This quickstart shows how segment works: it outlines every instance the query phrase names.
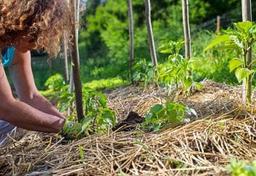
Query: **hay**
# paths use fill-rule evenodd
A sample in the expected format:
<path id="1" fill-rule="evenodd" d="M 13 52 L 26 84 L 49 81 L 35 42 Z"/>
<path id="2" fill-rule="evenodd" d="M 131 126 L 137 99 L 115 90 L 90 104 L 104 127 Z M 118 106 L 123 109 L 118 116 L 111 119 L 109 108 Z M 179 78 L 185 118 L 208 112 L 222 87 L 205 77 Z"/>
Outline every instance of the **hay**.
<path id="1" fill-rule="evenodd" d="M 255 115 L 242 113 L 234 108 L 237 103 L 227 94 L 226 100 L 233 105 L 228 107 L 234 109 L 225 109 L 214 108 L 219 112 L 211 111 L 209 116 L 178 127 L 174 129 L 166 129 L 157 134 L 151 133 L 145 133 L 139 130 L 128 132 L 119 132 L 115 133 L 111 132 L 105 135 L 95 135 L 89 136 L 80 140 L 67 143 L 59 136 L 54 136 L 38 133 L 29 132 L 21 140 L 15 141 L 11 144 L 0 150 L 0 175 L 59 175 L 124 175 L 124 173 L 128 175 L 226 175 L 225 171 L 225 167 L 232 157 L 245 160 L 251 160 L 255 159 L 256 153 L 256 120 Z M 132 87 L 117 90 L 109 94 L 109 98 L 112 108 L 116 107 L 120 118 L 127 112 L 131 110 L 139 110 L 142 115 L 153 103 L 164 101 L 165 96 L 163 91 L 158 94 L 156 89 L 148 90 L 144 92 L 138 88 Z M 213 105 L 194 105 L 194 108 L 203 106 L 208 107 Z M 187 101 L 189 100 L 181 97 L 180 101 Z M 213 103 L 221 103 L 214 99 Z M 203 94 L 203 91 L 196 94 Z M 195 94 L 192 96 L 199 96 Z"/>

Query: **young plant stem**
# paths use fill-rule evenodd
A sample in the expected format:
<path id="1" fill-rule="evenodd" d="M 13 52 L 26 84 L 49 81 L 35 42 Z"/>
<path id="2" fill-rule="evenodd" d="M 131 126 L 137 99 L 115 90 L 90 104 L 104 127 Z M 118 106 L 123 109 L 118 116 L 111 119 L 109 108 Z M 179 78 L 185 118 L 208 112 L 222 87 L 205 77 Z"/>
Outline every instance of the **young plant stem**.
<path id="1" fill-rule="evenodd" d="M 245 107 L 246 107 L 247 101 L 247 80 L 245 80 L 247 79 L 243 80 L 242 89 L 242 102 L 244 106 Z M 247 51 L 245 48 L 243 51 L 244 68 L 247 68 Z"/>
<path id="2" fill-rule="evenodd" d="M 250 76 L 245 79 L 247 79 L 246 82 L 246 99 L 248 104 L 251 104 L 252 100 L 252 87 L 253 75 L 248 75 Z M 251 70 L 252 68 L 252 51 L 251 47 L 250 47 L 246 56 L 247 58 L 247 64 L 246 64 L 248 69 Z"/>
<path id="3" fill-rule="evenodd" d="M 243 0 L 241 1 L 242 7 L 242 17 L 243 21 L 252 21 L 252 13 L 251 0 Z M 243 102 L 246 107 L 246 102 L 251 103 L 252 89 L 252 75 L 251 75 L 245 79 L 247 80 L 243 82 L 243 86 L 245 89 L 246 93 L 245 102 Z M 248 45 L 246 49 L 249 48 L 246 52 L 244 58 L 245 56 L 246 63 L 245 61 L 246 68 L 250 69 L 252 64 L 252 52 L 251 47 L 249 42 Z"/>

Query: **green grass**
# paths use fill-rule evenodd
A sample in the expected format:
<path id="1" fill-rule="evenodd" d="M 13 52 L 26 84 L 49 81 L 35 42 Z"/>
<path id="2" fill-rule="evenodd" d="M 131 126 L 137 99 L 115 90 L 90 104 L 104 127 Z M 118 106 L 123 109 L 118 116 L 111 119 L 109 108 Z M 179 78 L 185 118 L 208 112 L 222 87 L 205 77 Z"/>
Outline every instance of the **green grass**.
<path id="1" fill-rule="evenodd" d="M 83 84 L 84 87 L 87 87 L 94 90 L 100 90 L 109 89 L 113 89 L 123 86 L 128 85 L 129 83 L 128 81 L 121 79 L 123 78 L 116 77 L 114 78 L 104 79 L 96 80 L 86 83 Z"/>

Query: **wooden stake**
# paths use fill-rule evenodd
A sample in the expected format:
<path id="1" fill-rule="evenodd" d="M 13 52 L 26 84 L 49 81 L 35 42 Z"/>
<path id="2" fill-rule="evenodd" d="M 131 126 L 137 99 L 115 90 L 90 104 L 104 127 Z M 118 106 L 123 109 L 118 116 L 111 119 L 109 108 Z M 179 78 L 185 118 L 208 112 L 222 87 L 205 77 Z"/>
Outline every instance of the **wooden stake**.
<path id="1" fill-rule="evenodd" d="M 216 30 L 216 33 L 219 33 L 221 28 L 221 17 L 219 16 L 217 16 Z"/>
<path id="2" fill-rule="evenodd" d="M 71 6 L 74 13 L 73 14 L 73 19 L 74 23 L 72 27 L 72 36 L 73 34 L 72 41 L 72 68 L 74 84 L 75 91 L 76 103 L 77 117 L 80 122 L 84 117 L 83 109 L 82 92 L 82 85 L 80 77 L 79 60 L 78 40 L 78 35 L 77 31 L 78 25 L 76 19 L 76 10 L 78 9 L 74 8 L 77 6 L 75 4 L 76 0 L 71 0 Z"/>
<path id="3" fill-rule="evenodd" d="M 134 22 L 133 11 L 132 0 L 128 0 L 128 10 L 129 26 L 129 39 L 130 43 L 129 50 L 129 62 L 130 78 L 132 83 L 134 83 L 133 76 L 133 66 L 135 58 L 133 57 L 135 57 L 134 50 Z"/>
<path id="4" fill-rule="evenodd" d="M 250 76 L 244 81 L 243 82 L 243 88 L 242 93 L 243 91 L 242 97 L 244 105 L 245 105 L 248 103 L 246 102 L 251 103 L 252 93 L 252 82 L 253 78 L 254 77 Z M 251 0 L 242 0 L 242 17 L 243 21 L 252 21 L 252 13 Z M 252 50 L 253 49 L 249 48 L 245 59 L 246 61 L 247 68 L 252 69 Z"/>
<path id="5" fill-rule="evenodd" d="M 148 33 L 148 40 L 150 52 L 152 63 L 154 67 L 156 67 L 158 63 L 157 58 L 155 46 L 153 31 L 152 27 L 151 16 L 151 4 L 150 0 L 145 0 L 146 17 L 146 21 Z"/>
<path id="6" fill-rule="evenodd" d="M 189 17 L 189 4 L 188 0 L 182 0 L 182 4 L 183 18 L 183 28 L 184 32 L 185 48 L 185 58 L 190 59 L 192 55 L 191 42 L 190 26 Z"/>

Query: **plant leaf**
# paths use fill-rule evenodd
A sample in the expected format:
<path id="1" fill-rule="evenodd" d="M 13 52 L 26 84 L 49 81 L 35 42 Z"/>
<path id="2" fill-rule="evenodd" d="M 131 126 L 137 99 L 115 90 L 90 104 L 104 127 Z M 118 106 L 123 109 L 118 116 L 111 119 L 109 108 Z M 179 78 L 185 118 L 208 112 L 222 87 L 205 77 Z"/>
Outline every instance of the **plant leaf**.
<path id="1" fill-rule="evenodd" d="M 79 135 L 86 131 L 91 123 L 93 119 L 85 118 L 82 123 L 82 127 L 80 133 L 79 131 Z"/>
<path id="2" fill-rule="evenodd" d="M 255 72 L 252 70 L 247 69 L 249 68 L 238 68 L 235 72 L 236 77 L 239 83 L 241 83 L 241 82 Z"/>
<path id="3" fill-rule="evenodd" d="M 238 36 L 233 35 L 229 37 L 231 38 L 229 39 L 231 39 L 233 44 L 239 48 L 242 49 L 244 48 L 244 44 L 243 43 L 241 40 L 239 40 Z"/>
<path id="4" fill-rule="evenodd" d="M 236 69 L 240 67 L 244 64 L 243 61 L 237 58 L 230 60 L 229 65 L 230 72 L 232 72 Z"/>
<path id="5" fill-rule="evenodd" d="M 244 21 L 246 22 L 239 22 L 234 24 L 235 26 L 238 30 L 243 32 L 244 33 L 248 33 L 250 29 L 253 25 L 253 22 L 249 21 Z"/>
<path id="6" fill-rule="evenodd" d="M 151 113 L 156 114 L 163 110 L 164 108 L 164 106 L 160 104 L 156 104 L 158 105 L 153 106 L 150 111 Z"/>
<path id="7" fill-rule="evenodd" d="M 203 50 L 206 51 L 207 51 L 223 43 L 230 41 L 230 39 L 229 35 L 223 34 L 225 35 L 219 35 L 214 39 L 210 42 L 210 44 Z"/>

